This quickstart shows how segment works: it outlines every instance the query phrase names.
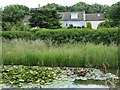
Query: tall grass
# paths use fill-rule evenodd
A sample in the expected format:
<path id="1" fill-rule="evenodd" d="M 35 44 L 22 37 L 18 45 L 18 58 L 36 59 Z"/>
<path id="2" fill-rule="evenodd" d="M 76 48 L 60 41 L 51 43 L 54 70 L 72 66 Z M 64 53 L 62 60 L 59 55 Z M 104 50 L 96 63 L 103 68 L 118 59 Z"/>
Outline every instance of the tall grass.
<path id="1" fill-rule="evenodd" d="M 51 42 L 46 42 L 39 40 L 32 41 L 28 40 L 28 41 L 20 39 L 13 39 L 15 40 L 7 41 L 9 40 L 4 40 L 2 44 L 2 54 L 3 64 L 8 65 L 8 64 L 25 65 L 31 65 L 48 66 L 74 66 L 79 67 L 77 66 L 84 67 L 98 67 L 102 65 L 104 63 L 109 64 L 109 67 L 118 67 L 118 55 L 117 48 L 118 46 L 114 44 L 112 44 L 108 46 L 100 44 L 96 45 L 91 43 L 87 43 L 87 44 L 82 43 L 70 44 L 72 43 L 57 45 L 52 45 Z"/>

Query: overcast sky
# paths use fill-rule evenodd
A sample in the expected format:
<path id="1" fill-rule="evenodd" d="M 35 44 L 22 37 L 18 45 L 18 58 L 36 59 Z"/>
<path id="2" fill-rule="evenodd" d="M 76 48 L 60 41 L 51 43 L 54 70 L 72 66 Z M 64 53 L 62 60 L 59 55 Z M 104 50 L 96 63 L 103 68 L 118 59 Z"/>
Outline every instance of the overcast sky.
<path id="1" fill-rule="evenodd" d="M 84 2 L 88 4 L 92 4 L 96 3 L 104 5 L 111 5 L 119 1 L 120 1 L 120 0 L 0 0 L 0 7 L 5 7 L 6 5 L 15 4 L 25 5 L 31 8 L 32 7 L 33 8 L 38 7 L 38 4 L 40 4 L 40 6 L 46 5 L 46 4 L 50 3 L 54 3 L 59 4 L 65 6 L 70 6 L 79 2 Z"/>

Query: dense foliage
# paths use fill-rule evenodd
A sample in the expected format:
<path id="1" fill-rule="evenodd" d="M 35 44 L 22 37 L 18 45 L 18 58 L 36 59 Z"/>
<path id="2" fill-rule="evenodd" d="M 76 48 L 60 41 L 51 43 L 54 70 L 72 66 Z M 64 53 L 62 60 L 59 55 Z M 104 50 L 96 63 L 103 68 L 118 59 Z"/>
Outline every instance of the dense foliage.
<path id="1" fill-rule="evenodd" d="M 111 27 L 110 22 L 107 18 L 105 21 L 99 24 L 97 28 L 110 28 Z"/>
<path id="2" fill-rule="evenodd" d="M 20 30 L 22 25 L 24 28 L 24 24 L 23 21 L 25 16 L 28 15 L 29 15 L 29 8 L 25 6 L 21 5 L 8 5 L 10 6 L 6 6 L 3 11 L 2 14 L 2 29 L 8 31 L 6 30 L 10 30 L 14 29 L 14 31 L 16 27 L 20 28 Z"/>
<path id="3" fill-rule="evenodd" d="M 32 9 L 31 12 L 31 17 L 29 21 L 30 21 L 30 25 L 33 27 L 48 28 L 52 29 L 51 28 L 55 29 L 56 28 L 60 28 L 61 27 L 60 24 L 61 26 L 60 22 L 59 22 L 61 17 L 59 16 L 55 10 L 46 10 Z"/>
<path id="4" fill-rule="evenodd" d="M 118 3 L 112 5 L 111 8 L 109 16 L 110 19 L 113 20 L 111 24 L 113 24 L 111 26 L 115 27 L 116 26 L 120 26 L 120 2 L 116 2 Z"/>
<path id="5" fill-rule="evenodd" d="M 29 8 L 25 6 L 21 5 L 8 5 L 10 6 L 6 6 L 4 9 L 2 15 L 3 13 L 2 18 L 3 22 L 11 22 L 16 23 L 22 20 L 23 18 L 24 20 L 24 16 L 29 14 Z"/>
<path id="6" fill-rule="evenodd" d="M 74 42 L 72 43 L 79 42 L 89 42 L 98 44 L 99 43 L 108 44 L 113 43 L 113 42 L 117 44 L 118 42 L 119 37 L 120 39 L 120 34 L 117 33 L 120 32 L 120 29 L 119 31 L 117 27 L 116 29 L 114 28 L 112 29 L 107 29 L 95 30 L 79 29 L 60 29 L 56 30 L 42 29 L 34 29 L 30 31 L 32 32 L 28 31 L 4 31 L 2 32 L 2 36 L 7 39 L 21 38 L 28 39 L 37 39 L 46 40 L 50 40 L 55 43 L 61 43 Z"/>
<path id="7" fill-rule="evenodd" d="M 56 10 L 60 12 L 65 12 L 70 11 L 70 12 L 74 11 L 78 11 L 85 10 L 87 14 L 88 13 L 97 13 L 102 12 L 103 13 L 109 9 L 109 6 L 105 5 L 95 4 L 97 3 L 90 5 L 83 2 L 79 2 L 79 3 L 73 5 L 68 7 L 69 6 L 64 6 L 57 4 L 53 3 L 45 5 L 46 6 L 38 7 L 44 10 L 46 9 L 51 10 Z"/>
<path id="8" fill-rule="evenodd" d="M 50 3 L 52 4 L 48 4 L 44 6 L 40 7 L 39 8 L 43 10 L 55 10 L 59 12 L 64 12 L 68 11 L 68 7 L 66 6 L 59 5 L 54 3 Z"/>

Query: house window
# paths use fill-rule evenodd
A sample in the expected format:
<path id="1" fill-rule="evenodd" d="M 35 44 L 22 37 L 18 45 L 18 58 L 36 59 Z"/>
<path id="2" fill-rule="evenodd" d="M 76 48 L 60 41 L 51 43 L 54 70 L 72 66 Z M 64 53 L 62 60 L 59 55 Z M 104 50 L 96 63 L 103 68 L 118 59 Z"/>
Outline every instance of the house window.
<path id="1" fill-rule="evenodd" d="M 77 19 L 78 17 L 78 13 L 71 13 L 71 19 Z"/>

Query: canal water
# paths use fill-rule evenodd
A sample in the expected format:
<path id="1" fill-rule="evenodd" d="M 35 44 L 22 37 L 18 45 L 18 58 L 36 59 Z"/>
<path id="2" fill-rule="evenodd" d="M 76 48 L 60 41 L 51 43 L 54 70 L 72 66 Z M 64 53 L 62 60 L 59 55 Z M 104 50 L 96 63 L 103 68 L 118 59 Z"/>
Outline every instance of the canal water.
<path id="1" fill-rule="evenodd" d="M 87 81 L 83 76 L 81 80 L 80 78 L 75 76 L 73 77 L 74 76 L 61 75 L 59 78 L 50 83 L 48 83 L 44 85 L 39 86 L 39 85 L 37 86 L 32 84 L 30 85 L 26 85 L 24 84 L 23 88 L 29 88 L 27 87 L 32 88 L 36 87 L 49 88 L 120 88 L 120 83 L 118 78 L 117 81 L 113 79 L 114 80 L 99 80 L 93 79 L 95 80 L 91 79 L 87 79 Z M 109 75 L 115 75 L 117 71 L 117 69 L 108 69 L 107 72 Z M 103 71 L 101 68 L 100 70 L 103 72 Z M 1 89 L 2 85 L 0 85 L 0 87 Z M 6 87 L 5 85 L 4 88 Z M 8 85 L 7 87 L 9 88 Z M 98 70 L 99 72 L 99 69 Z"/>
<path id="2" fill-rule="evenodd" d="M 89 80 L 91 79 L 87 80 L 75 79 L 69 77 L 61 76 L 64 78 L 60 79 L 54 81 L 50 84 L 43 86 L 43 88 L 120 88 L 120 84 L 119 80 L 115 81 L 116 80 L 109 80 L 111 81 L 107 80 L 109 81 L 105 80 L 91 80 L 93 79 Z M 117 71 L 117 69 L 109 69 L 108 68 L 107 73 L 114 74 L 115 75 Z M 102 72 L 103 72 L 103 71 L 101 68 Z"/>

